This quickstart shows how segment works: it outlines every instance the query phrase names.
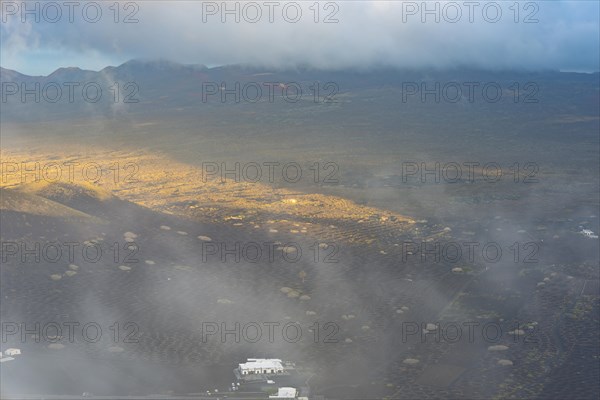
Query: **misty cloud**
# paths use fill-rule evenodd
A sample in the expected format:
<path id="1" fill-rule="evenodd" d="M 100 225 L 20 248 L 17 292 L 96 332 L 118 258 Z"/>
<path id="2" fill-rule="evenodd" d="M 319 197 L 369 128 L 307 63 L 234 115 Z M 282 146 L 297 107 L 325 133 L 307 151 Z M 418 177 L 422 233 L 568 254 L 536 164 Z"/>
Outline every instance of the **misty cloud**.
<path id="1" fill-rule="evenodd" d="M 268 67 L 363 68 L 378 66 L 421 67 L 457 67 L 468 66 L 492 69 L 548 69 L 595 71 L 599 69 L 599 3 L 583 1 L 563 2 L 521 2 L 517 10 L 512 3 L 504 2 L 432 2 L 386 2 L 382 1 L 320 2 L 318 17 L 312 2 L 279 2 L 272 8 L 265 2 L 227 2 L 227 10 L 238 10 L 227 14 L 223 2 L 122 2 L 118 15 L 109 3 L 96 3 L 102 14 L 93 6 L 70 9 L 58 2 L 61 14 L 59 19 L 56 9 L 40 4 L 36 10 L 33 2 L 28 3 L 31 14 L 24 13 L 19 2 L 6 1 L 2 7 L 2 66 L 28 73 L 47 74 L 61 66 L 79 66 L 98 70 L 109 64 L 118 64 L 133 58 L 152 59 L 162 58 L 181 63 L 202 64 L 210 66 L 241 63 Z M 138 22 L 124 23 L 127 19 Z"/>

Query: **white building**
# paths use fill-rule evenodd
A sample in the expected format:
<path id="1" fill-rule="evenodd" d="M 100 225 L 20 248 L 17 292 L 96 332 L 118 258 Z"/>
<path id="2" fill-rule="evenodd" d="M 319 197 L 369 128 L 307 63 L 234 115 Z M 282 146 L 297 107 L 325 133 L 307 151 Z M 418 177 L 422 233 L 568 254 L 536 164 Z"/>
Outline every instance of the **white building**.
<path id="1" fill-rule="evenodd" d="M 248 359 L 246 363 L 239 363 L 239 372 L 241 375 L 264 374 L 264 375 L 279 374 L 283 373 L 284 371 L 281 359 Z"/>
<path id="2" fill-rule="evenodd" d="M 288 400 L 292 399 L 296 399 L 297 391 L 295 388 L 291 387 L 282 387 L 278 388 L 278 394 L 276 395 L 270 395 L 269 398 L 272 399 L 284 399 Z"/>

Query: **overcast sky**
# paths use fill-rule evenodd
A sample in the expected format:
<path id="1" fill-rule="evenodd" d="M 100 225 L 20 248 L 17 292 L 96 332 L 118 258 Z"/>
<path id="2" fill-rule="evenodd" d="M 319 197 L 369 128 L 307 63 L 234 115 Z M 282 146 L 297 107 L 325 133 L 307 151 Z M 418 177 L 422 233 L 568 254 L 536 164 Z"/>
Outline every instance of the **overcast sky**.
<path id="1" fill-rule="evenodd" d="M 72 9 L 62 0 L 55 2 L 27 2 L 28 14 L 20 1 L 3 1 L 1 29 L 1 66 L 29 74 L 45 75 L 60 67 L 71 66 L 97 70 L 109 65 L 117 65 L 134 58 L 171 60 L 177 62 L 212 66 L 237 63 L 259 64 L 271 67 L 305 65 L 323 68 L 369 67 L 382 65 L 406 67 L 441 67 L 468 66 L 490 68 L 558 69 L 572 71 L 598 71 L 600 60 L 599 2 L 595 0 L 520 2 L 516 8 L 513 1 L 488 2 L 484 1 L 428 1 L 426 7 L 433 12 L 426 14 L 421 1 L 321 1 L 317 15 L 313 0 L 292 2 L 282 1 L 227 1 L 228 7 L 233 13 L 224 15 L 222 2 L 180 1 L 121 1 L 119 13 L 112 7 L 113 1 L 79 2 Z"/>

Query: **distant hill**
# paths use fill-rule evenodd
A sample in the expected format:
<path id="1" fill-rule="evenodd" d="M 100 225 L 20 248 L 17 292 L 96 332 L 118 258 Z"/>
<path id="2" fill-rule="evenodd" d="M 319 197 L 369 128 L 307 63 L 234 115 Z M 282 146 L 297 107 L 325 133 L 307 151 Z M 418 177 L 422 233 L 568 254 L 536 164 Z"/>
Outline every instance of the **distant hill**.
<path id="1" fill-rule="evenodd" d="M 443 91 L 446 83 L 478 82 L 480 87 L 490 82 L 499 84 L 504 93 L 501 102 L 512 102 L 514 90 L 522 91 L 522 97 L 535 90 L 524 90 L 523 85 L 533 82 L 556 101 L 564 100 L 589 105 L 585 98 L 597 95 L 600 74 L 565 73 L 554 71 L 527 72 L 523 71 L 489 71 L 469 69 L 435 70 L 384 69 L 327 71 L 302 68 L 291 70 L 275 70 L 237 65 L 209 68 L 203 65 L 183 65 L 163 60 L 155 61 L 132 60 L 116 67 L 110 66 L 98 71 L 83 70 L 75 67 L 60 68 L 47 76 L 30 76 L 3 68 L 0 72 L 2 82 L 3 122 L 59 120 L 87 117 L 116 117 L 133 113 L 140 115 L 147 114 L 172 115 L 182 108 L 190 107 L 195 111 L 223 105 L 221 90 L 233 91 L 239 83 L 237 102 L 234 94 L 224 94 L 225 103 L 256 106 L 274 101 L 296 105 L 298 87 L 302 90 L 301 100 L 322 102 L 343 101 L 344 94 L 360 95 L 366 91 L 380 92 L 382 98 L 391 91 L 396 92 L 394 103 L 402 104 L 402 92 L 415 89 L 413 84 L 427 83 L 427 88 L 434 88 L 437 81 Z M 39 84 L 38 103 L 31 93 L 22 98 L 21 92 L 23 82 L 29 90 Z M 457 103 L 467 104 L 468 87 L 463 86 Z M 420 93 L 412 93 L 409 100 L 420 100 Z M 521 86 L 515 89 L 515 81 Z M 62 91 L 58 97 L 57 87 Z M 257 94 L 257 87 L 263 92 Z"/>

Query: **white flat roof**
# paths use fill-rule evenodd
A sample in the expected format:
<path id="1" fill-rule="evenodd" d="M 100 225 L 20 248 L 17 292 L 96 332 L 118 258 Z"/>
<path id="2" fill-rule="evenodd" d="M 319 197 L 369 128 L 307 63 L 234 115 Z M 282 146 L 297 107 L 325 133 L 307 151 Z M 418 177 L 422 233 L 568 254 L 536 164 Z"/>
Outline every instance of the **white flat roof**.
<path id="1" fill-rule="evenodd" d="M 286 399 L 295 398 L 297 393 L 296 389 L 292 387 L 281 387 L 279 388 L 278 389 L 278 394 L 269 396 L 269 398 L 273 398 L 278 399 L 276 398 Z"/>
<path id="2" fill-rule="evenodd" d="M 248 362 L 244 363 L 240 363 L 239 366 L 242 369 L 279 369 L 283 368 L 281 359 L 248 359 Z"/>

